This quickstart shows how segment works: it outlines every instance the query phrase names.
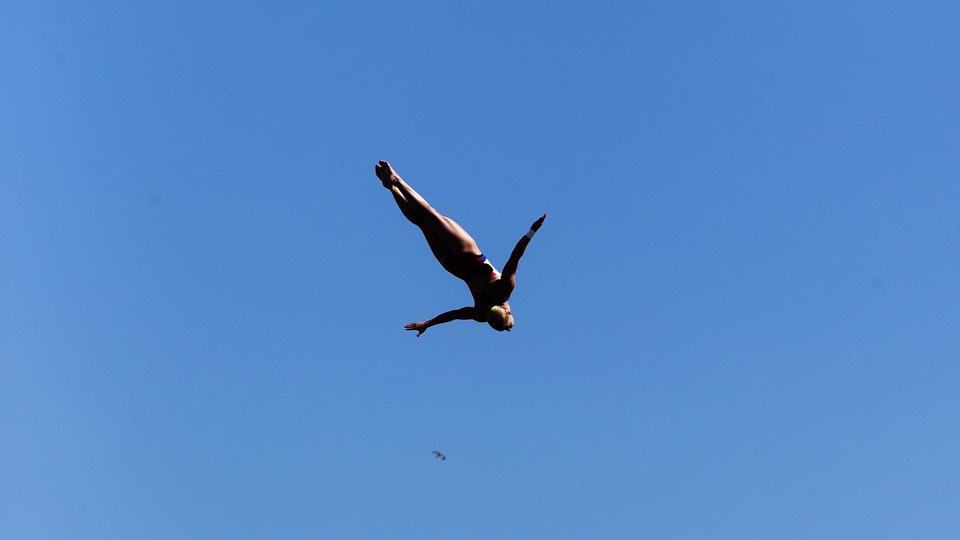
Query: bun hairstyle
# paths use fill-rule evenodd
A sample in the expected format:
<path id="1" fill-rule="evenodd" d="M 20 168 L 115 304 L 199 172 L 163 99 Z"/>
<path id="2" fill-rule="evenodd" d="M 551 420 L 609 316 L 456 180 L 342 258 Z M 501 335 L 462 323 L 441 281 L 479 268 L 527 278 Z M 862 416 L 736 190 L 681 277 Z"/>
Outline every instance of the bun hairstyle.
<path id="1" fill-rule="evenodd" d="M 490 326 L 496 330 L 501 331 L 505 330 L 508 318 L 508 313 L 502 306 L 497 305 L 490 308 L 487 314 L 487 321 Z"/>

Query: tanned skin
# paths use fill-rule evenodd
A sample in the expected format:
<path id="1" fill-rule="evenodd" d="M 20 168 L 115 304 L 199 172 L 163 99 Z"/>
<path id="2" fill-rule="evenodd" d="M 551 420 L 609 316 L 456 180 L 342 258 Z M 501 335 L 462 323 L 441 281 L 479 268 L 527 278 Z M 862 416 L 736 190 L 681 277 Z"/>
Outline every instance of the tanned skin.
<path id="1" fill-rule="evenodd" d="M 405 181 L 401 178 L 387 161 L 379 161 L 375 166 L 375 172 L 385 189 L 389 190 L 404 216 L 421 230 L 432 252 L 440 264 L 452 274 L 457 275 L 451 268 L 455 257 L 480 256 L 481 252 L 474 239 L 455 221 L 437 211 Z M 418 338 L 430 327 L 456 320 L 472 320 L 486 323 L 488 313 L 493 306 L 500 306 L 507 312 L 507 320 L 502 330 L 510 331 L 515 324 L 508 301 L 516 285 L 516 275 L 519 263 L 530 240 L 527 236 L 523 236 L 516 244 L 501 273 L 478 271 L 465 280 L 473 298 L 474 305 L 448 311 L 428 320 L 406 324 L 405 330 L 416 331 Z M 546 218 L 545 213 L 529 227 L 534 231 L 539 230 Z"/>

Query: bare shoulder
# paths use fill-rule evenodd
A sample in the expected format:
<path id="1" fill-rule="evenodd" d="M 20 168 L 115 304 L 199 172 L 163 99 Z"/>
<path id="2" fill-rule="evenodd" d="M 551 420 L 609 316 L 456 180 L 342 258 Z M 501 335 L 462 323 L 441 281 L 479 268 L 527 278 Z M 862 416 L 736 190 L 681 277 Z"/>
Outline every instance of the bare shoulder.
<path id="1" fill-rule="evenodd" d="M 492 300 L 496 304 L 502 303 L 508 300 L 514 288 L 513 280 L 502 278 L 488 284 L 488 290 Z"/>
<path id="2" fill-rule="evenodd" d="M 514 288 L 510 280 L 502 279 L 498 279 L 484 284 L 474 283 L 470 284 L 470 290 L 474 300 L 474 308 L 473 319 L 479 322 L 486 322 L 487 318 L 487 313 L 492 306 L 502 304 L 508 300 Z"/>

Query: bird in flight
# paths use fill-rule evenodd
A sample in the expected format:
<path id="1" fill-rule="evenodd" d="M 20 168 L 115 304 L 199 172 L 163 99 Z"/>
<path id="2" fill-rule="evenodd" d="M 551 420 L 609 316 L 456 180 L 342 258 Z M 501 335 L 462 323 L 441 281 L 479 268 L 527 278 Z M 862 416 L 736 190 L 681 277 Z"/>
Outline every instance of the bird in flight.
<path id="1" fill-rule="evenodd" d="M 442 452 L 435 450 L 431 452 L 434 454 L 435 458 L 439 460 L 444 461 L 447 459 L 445 455 Z"/>

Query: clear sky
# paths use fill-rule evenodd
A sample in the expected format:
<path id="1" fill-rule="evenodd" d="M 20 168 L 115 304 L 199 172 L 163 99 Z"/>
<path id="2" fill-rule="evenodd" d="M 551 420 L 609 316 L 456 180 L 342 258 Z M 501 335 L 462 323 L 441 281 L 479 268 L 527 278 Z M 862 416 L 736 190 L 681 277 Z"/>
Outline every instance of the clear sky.
<path id="1" fill-rule="evenodd" d="M 960 534 L 960 366 L 960 43 L 956 2 L 824 2 L 230 2 L 5 2 L 0 12 L 0 537 L 14 539 L 108 538 L 501 539 L 690 538 L 957 538 Z M 434 206 L 461 222 L 498 267 L 540 212 L 550 216 L 524 257 L 512 303 L 518 324 L 509 335 L 469 321 L 435 327 L 418 339 L 402 326 L 471 302 L 465 285 L 443 271 L 372 173 L 377 159 L 388 159 Z"/>

